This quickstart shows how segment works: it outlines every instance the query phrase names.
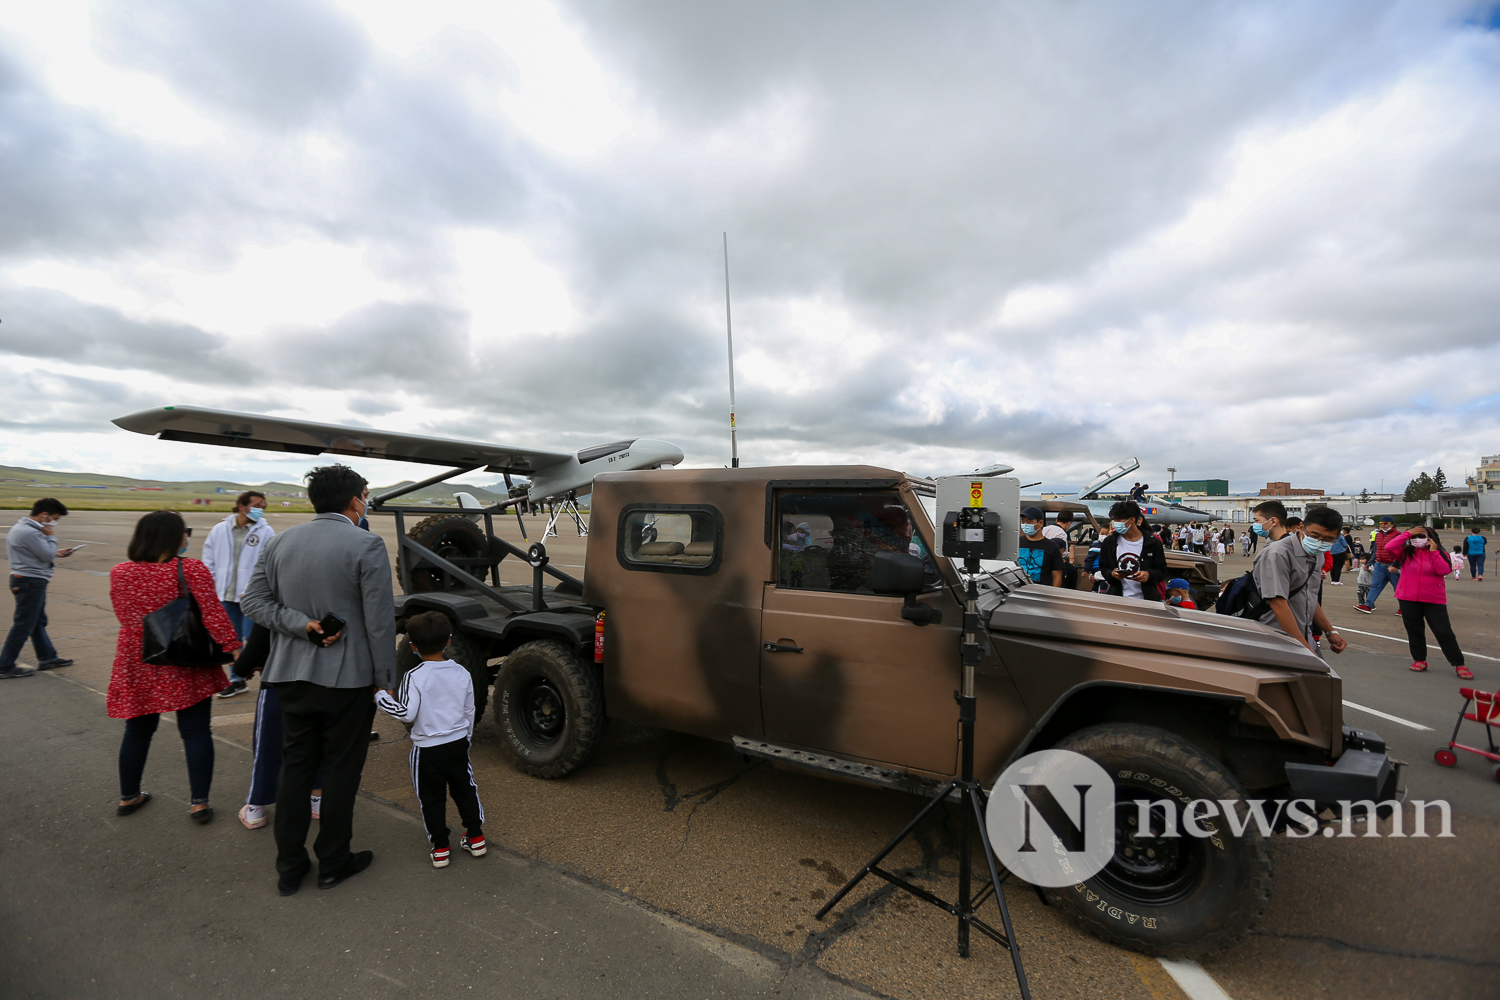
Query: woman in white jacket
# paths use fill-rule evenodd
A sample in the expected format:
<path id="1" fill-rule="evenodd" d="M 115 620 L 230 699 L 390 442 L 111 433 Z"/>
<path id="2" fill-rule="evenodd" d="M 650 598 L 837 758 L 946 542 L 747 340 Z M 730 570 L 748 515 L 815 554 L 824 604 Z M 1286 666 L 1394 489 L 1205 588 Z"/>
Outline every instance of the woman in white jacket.
<path id="1" fill-rule="evenodd" d="M 202 561 L 213 575 L 216 590 L 235 629 L 243 641 L 247 638 L 254 623 L 243 615 L 238 601 L 250 581 L 265 546 L 276 533 L 263 518 L 266 504 L 264 494 L 250 489 L 237 497 L 235 511 L 211 529 L 203 545 Z M 219 698 L 233 697 L 247 690 L 247 682 L 232 666 L 228 686 L 218 693 Z"/>

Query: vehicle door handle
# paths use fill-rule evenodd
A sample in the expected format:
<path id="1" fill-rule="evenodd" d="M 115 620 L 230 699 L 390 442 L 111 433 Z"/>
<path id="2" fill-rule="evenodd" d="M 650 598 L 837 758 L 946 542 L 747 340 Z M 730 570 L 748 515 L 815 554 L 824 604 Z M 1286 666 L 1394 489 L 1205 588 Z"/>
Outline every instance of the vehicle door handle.
<path id="1" fill-rule="evenodd" d="M 772 642 L 763 642 L 763 650 L 771 652 L 800 653 L 804 651 L 804 647 L 793 645 L 789 645 Z"/>

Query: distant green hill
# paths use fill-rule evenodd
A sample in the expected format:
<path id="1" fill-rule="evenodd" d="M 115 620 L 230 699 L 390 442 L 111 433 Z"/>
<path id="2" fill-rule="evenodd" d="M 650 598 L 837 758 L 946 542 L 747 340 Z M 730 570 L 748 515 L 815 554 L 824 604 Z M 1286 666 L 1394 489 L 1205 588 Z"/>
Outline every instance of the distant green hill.
<path id="1" fill-rule="evenodd" d="M 28 509 L 38 497 L 54 496 L 70 507 L 81 509 L 151 510 L 160 508 L 230 510 L 237 495 L 249 488 L 265 492 L 269 506 L 299 511 L 310 511 L 303 485 L 273 482 L 258 484 L 244 484 L 221 480 L 179 482 L 136 479 L 120 476 L 0 466 L 0 509 Z M 452 501 L 455 489 L 469 492 L 482 502 L 491 503 L 504 497 L 478 486 L 439 484 L 402 497 L 403 502 Z M 414 481 L 409 480 L 388 486 L 371 486 L 372 494 L 386 493 Z"/>

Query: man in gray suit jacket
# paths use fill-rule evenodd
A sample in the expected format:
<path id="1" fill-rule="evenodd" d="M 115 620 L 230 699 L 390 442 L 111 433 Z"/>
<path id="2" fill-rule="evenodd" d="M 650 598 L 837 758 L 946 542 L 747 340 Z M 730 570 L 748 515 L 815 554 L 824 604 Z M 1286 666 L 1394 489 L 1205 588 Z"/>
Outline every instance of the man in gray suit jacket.
<path id="1" fill-rule="evenodd" d="M 311 866 L 305 844 L 311 820 L 310 794 L 320 764 L 323 776 L 320 830 L 313 847 L 319 863 L 318 888 L 330 888 L 367 867 L 374 856 L 369 850 L 351 854 L 352 814 L 367 751 L 375 687 L 392 688 L 397 683 L 391 566 L 382 539 L 357 527 L 367 505 L 367 482 L 346 465 L 315 468 L 306 479 L 316 517 L 271 539 L 240 602 L 243 614 L 272 631 L 272 648 L 261 680 L 277 690 L 283 716 L 284 738 L 274 831 L 278 849 L 277 868 L 281 895 L 295 894 Z M 324 636 L 320 621 L 331 612 L 346 623 L 340 632 Z"/>

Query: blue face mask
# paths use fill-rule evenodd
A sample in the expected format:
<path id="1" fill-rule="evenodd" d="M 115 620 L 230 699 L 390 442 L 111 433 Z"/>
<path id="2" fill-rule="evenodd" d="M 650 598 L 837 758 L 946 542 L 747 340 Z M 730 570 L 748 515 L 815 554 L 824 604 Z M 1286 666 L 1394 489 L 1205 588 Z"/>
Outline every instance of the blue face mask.
<path id="1" fill-rule="evenodd" d="M 1253 531 L 1260 537 L 1269 537 L 1269 529 L 1264 523 L 1254 523 L 1252 526 Z"/>
<path id="2" fill-rule="evenodd" d="M 1333 547 L 1331 542 L 1320 541 L 1308 536 L 1304 536 L 1301 541 L 1305 552 L 1311 555 L 1321 555 L 1326 553 Z"/>
<path id="3" fill-rule="evenodd" d="M 188 550 L 188 544 L 183 544 L 178 553 L 179 557 L 185 556 Z"/>
<path id="4" fill-rule="evenodd" d="M 246 515 L 252 522 L 256 522 L 260 521 L 264 514 L 263 508 L 249 507 L 246 511 Z"/>
<path id="5" fill-rule="evenodd" d="M 1130 528 L 1129 522 L 1121 521 L 1112 521 L 1112 527 L 1115 532 L 1119 534 L 1127 533 Z"/>
<path id="6" fill-rule="evenodd" d="M 1031 536 L 1036 533 L 1037 527 L 1035 524 L 1028 523 L 1023 523 L 1021 527 L 1022 532 L 1027 536 Z"/>

